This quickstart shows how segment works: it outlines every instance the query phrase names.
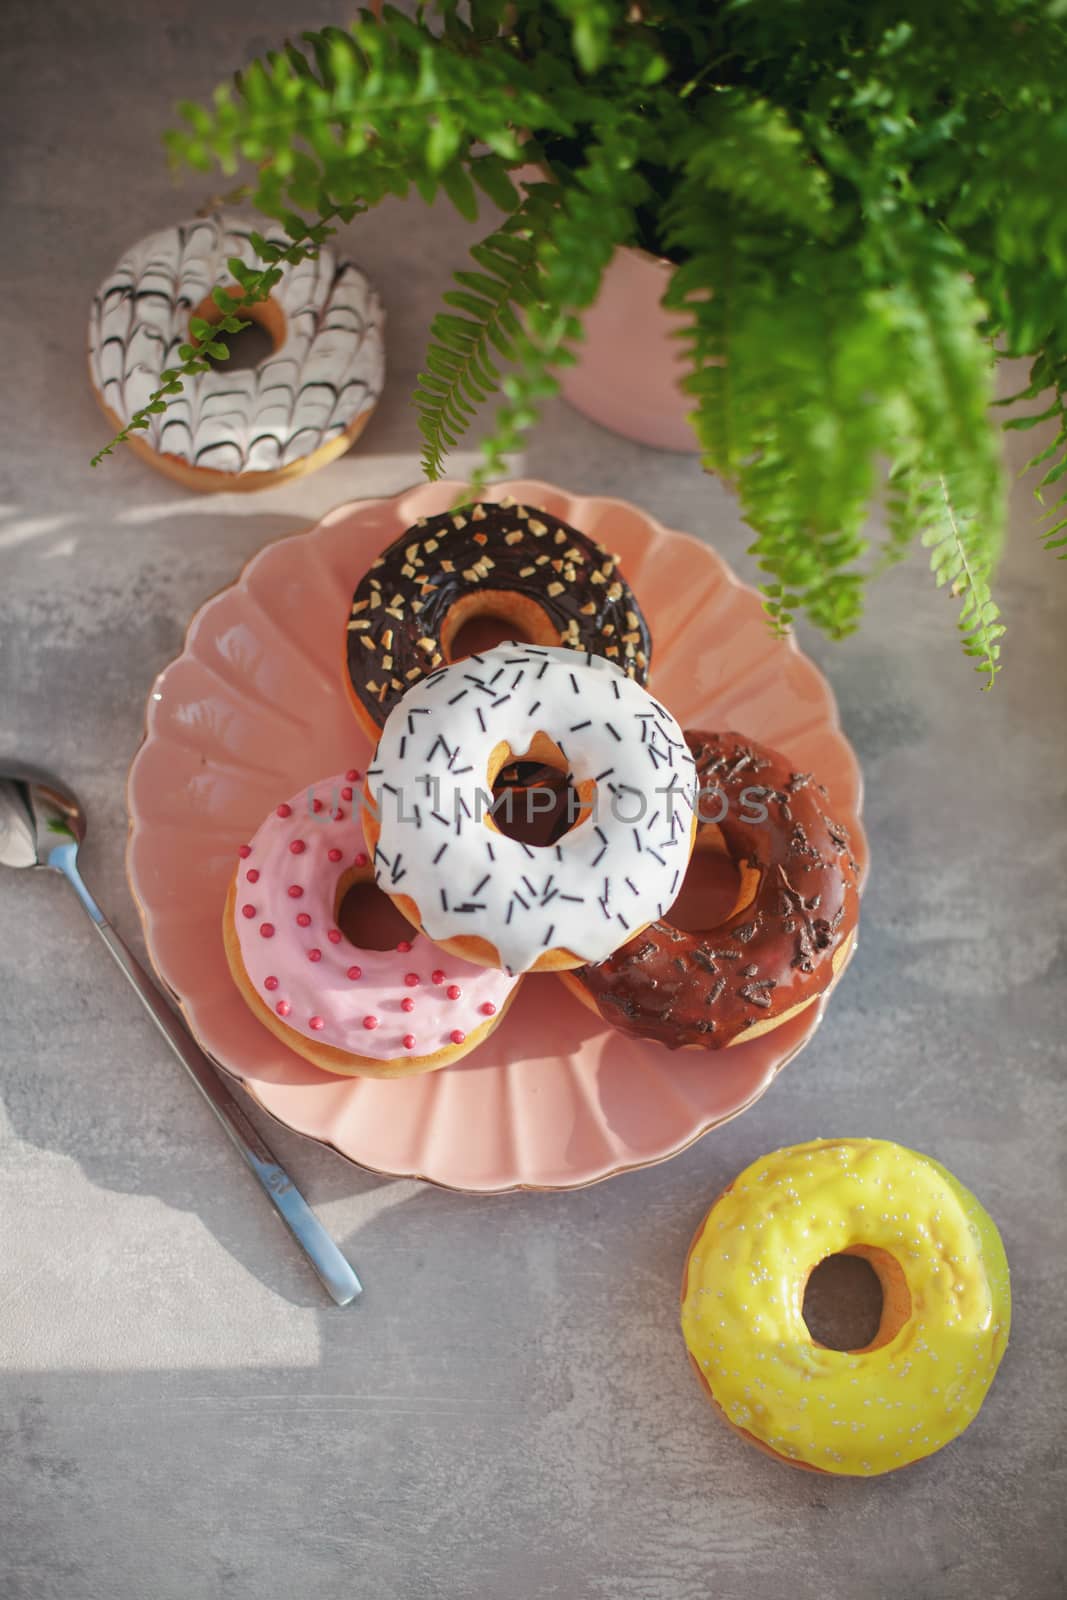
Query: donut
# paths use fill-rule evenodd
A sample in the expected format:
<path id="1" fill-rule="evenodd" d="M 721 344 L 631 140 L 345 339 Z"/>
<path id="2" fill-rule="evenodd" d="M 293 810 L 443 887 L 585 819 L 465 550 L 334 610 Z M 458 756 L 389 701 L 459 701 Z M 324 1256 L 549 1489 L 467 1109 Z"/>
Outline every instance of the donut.
<path id="1" fill-rule="evenodd" d="M 508 643 L 442 668 L 416 683 L 388 718 L 367 776 L 364 827 L 374 853 L 376 881 L 410 920 L 451 953 L 512 971 L 555 970 L 603 958 L 671 905 L 685 874 L 695 829 L 693 760 L 673 716 L 632 679 L 604 658 L 560 648 Z M 551 845 L 534 846 L 500 832 L 488 810 L 495 775 L 509 762 L 529 760 L 572 773 L 583 811 L 574 828 Z"/>
<path id="2" fill-rule="evenodd" d="M 241 845 L 224 912 L 224 941 L 232 976 L 255 1015 L 293 1050 L 328 1073 L 395 1078 L 435 1070 L 468 1054 L 498 1026 L 520 982 L 501 971 L 467 963 L 439 951 L 422 935 L 386 950 L 356 948 L 344 936 L 336 921 L 343 897 L 353 884 L 373 881 L 369 856 L 359 815 L 360 773 L 354 769 L 317 783 L 277 806 L 248 843 Z"/>
<path id="3" fill-rule="evenodd" d="M 885 1140 L 848 1138 L 819 1140 L 774 1152 L 756 1161 L 713 1203 L 688 1252 L 682 1283 L 682 1330 L 692 1367 L 723 1417 L 748 1440 L 786 1463 L 839 1475 L 873 1476 L 900 1468 L 935 1452 L 960 1435 L 977 1415 L 1008 1343 L 1011 1311 L 1008 1264 L 996 1226 L 972 1194 L 937 1161 Z M 863 1256 L 875 1270 L 883 1290 L 881 1321 L 874 1339 L 861 1349 L 840 1352 L 813 1341 L 802 1311 L 806 1280 L 822 1259 L 839 1254 Z"/>
<path id="4" fill-rule="evenodd" d="M 618 558 L 558 517 L 506 498 L 418 520 L 374 561 L 355 591 L 346 631 L 347 682 L 356 716 L 372 740 L 411 684 L 453 659 L 452 646 L 461 627 L 476 618 L 495 617 L 534 643 L 603 655 L 640 683 L 646 683 L 652 654 L 649 631 L 633 593 L 618 570 Z"/>
<path id="5" fill-rule="evenodd" d="M 725 850 L 740 869 L 740 887 L 734 907 L 724 921 L 699 932 L 684 931 L 671 923 L 669 912 L 605 959 L 562 975 L 571 991 L 621 1032 L 676 1047 L 717 1049 L 748 1041 L 777 1027 L 817 1000 L 841 973 L 854 948 L 859 905 L 858 877 L 845 829 L 824 814 L 825 791 L 809 773 L 797 772 L 785 757 L 738 733 L 686 732 L 700 784 L 696 849 Z"/>
<path id="6" fill-rule="evenodd" d="M 239 314 L 267 329 L 275 348 L 254 370 L 229 371 L 225 366 L 182 379 L 183 389 L 143 432 L 131 433 L 129 446 L 148 463 L 190 488 L 201 490 L 257 490 L 313 470 L 342 454 L 362 431 L 378 401 L 384 381 L 383 314 L 378 295 L 359 268 L 321 247 L 315 259 L 281 267 L 282 276 L 267 301 L 250 305 Z M 188 221 L 152 234 L 130 247 L 100 287 L 93 302 L 88 336 L 91 383 L 114 429 L 120 432 L 159 386 L 162 371 L 180 365 L 179 346 L 191 341 L 190 319 L 218 320 L 211 292 L 219 286 L 240 294 L 227 263 L 236 256 L 248 267 L 263 267 L 251 243 L 251 227 L 230 215 Z M 272 243 L 292 243 L 277 227 L 264 235 Z"/>

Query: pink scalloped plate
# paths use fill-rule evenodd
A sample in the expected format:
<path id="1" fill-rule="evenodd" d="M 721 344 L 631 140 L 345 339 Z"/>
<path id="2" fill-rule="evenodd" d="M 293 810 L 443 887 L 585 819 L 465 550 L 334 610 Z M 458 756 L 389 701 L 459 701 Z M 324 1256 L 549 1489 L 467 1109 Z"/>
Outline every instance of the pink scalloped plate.
<path id="1" fill-rule="evenodd" d="M 752 1104 L 816 1030 L 823 1009 L 817 1005 L 767 1035 L 718 1053 L 670 1051 L 615 1034 L 549 975 L 529 976 L 504 1022 L 481 1048 L 452 1068 L 403 1080 L 337 1078 L 316 1070 L 261 1026 L 233 986 L 222 947 L 222 909 L 237 850 L 271 807 L 309 781 L 370 759 L 369 744 L 353 718 L 341 677 L 344 627 L 354 586 L 376 553 L 418 518 L 449 508 L 462 486 L 438 482 L 387 499 L 342 505 L 308 532 L 273 543 L 256 556 L 233 585 L 205 603 L 190 625 L 182 654 L 159 675 L 148 700 L 145 738 L 130 772 L 128 871 L 152 961 L 204 1048 L 275 1118 L 366 1168 L 471 1192 L 569 1189 L 666 1159 Z M 739 729 L 780 750 L 827 785 L 834 814 L 848 826 L 862 871 L 868 855 L 859 816 L 862 785 L 857 759 L 840 731 L 832 693 L 820 673 L 792 644 L 771 635 L 756 592 L 740 584 L 713 550 L 619 500 L 579 497 L 542 482 L 515 481 L 493 489 L 556 513 L 617 552 L 650 622 L 654 641 L 653 690 L 688 728 Z"/>

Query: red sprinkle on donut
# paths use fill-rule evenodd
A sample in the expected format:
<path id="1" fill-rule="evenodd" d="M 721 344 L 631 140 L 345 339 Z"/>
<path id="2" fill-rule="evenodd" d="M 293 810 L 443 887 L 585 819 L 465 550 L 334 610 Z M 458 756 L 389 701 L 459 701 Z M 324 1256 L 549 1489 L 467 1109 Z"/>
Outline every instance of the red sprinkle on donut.
<path id="1" fill-rule="evenodd" d="M 443 970 L 438 969 L 433 971 L 432 976 L 432 981 L 436 986 L 444 982 L 446 976 Z"/>
<path id="2" fill-rule="evenodd" d="M 449 999 L 454 1000 L 460 999 L 461 990 L 458 985 L 452 984 L 447 988 L 446 992 Z"/>
<path id="3" fill-rule="evenodd" d="M 259 880 L 260 874 L 258 869 L 253 868 L 248 870 L 246 877 L 248 882 L 254 884 Z"/>
<path id="4" fill-rule="evenodd" d="M 402 939 L 396 946 L 398 952 L 403 953 L 410 953 L 412 946 L 410 942 Z"/>
<path id="5" fill-rule="evenodd" d="M 346 976 L 353 981 L 360 979 L 362 975 L 362 970 L 360 966 L 356 965 L 352 965 L 347 970 Z"/>
<path id="6" fill-rule="evenodd" d="M 312 812 L 318 814 L 322 809 L 322 803 L 319 799 L 315 798 L 312 803 Z"/>
<path id="7" fill-rule="evenodd" d="M 345 773 L 345 777 L 348 782 L 353 783 L 358 782 L 362 774 L 356 769 L 350 769 Z"/>
<path id="8" fill-rule="evenodd" d="M 346 786 L 341 789 L 341 798 L 345 801 L 351 801 L 353 797 L 353 791 L 350 786 Z"/>
<path id="9" fill-rule="evenodd" d="M 332 820 L 337 821 L 344 820 L 344 814 L 342 809 L 340 807 L 332 813 Z"/>
<path id="10" fill-rule="evenodd" d="M 328 940 L 335 945 L 341 943 L 342 935 L 339 929 L 328 929 L 327 934 Z"/>
<path id="11" fill-rule="evenodd" d="M 414 1008 L 415 1001 L 409 997 L 404 997 L 401 1002 L 401 1007 L 403 1011 L 410 1013 Z"/>
<path id="12" fill-rule="evenodd" d="M 409 987 L 417 987 L 420 981 L 417 973 L 410 972 L 405 975 L 405 984 Z"/>
<path id="13" fill-rule="evenodd" d="M 354 865 L 359 868 L 366 867 L 369 863 L 369 857 L 363 852 L 358 852 L 354 858 Z"/>
<path id="14" fill-rule="evenodd" d="M 288 891 L 288 896 L 294 899 L 302 898 L 304 891 L 302 887 L 294 884 L 289 886 Z"/>
<path id="15" fill-rule="evenodd" d="M 304 853 L 306 846 L 304 840 L 296 839 L 290 842 L 289 849 L 292 854 L 297 855 Z"/>
<path id="16" fill-rule="evenodd" d="M 451 1042 L 457 1045 L 465 1041 L 465 1035 L 463 1031 L 456 1029 L 449 1034 Z"/>
<path id="17" fill-rule="evenodd" d="M 272 975 L 267 977 L 264 981 L 264 986 L 267 990 L 273 992 L 279 987 L 279 981 L 277 977 Z"/>
<path id="18" fill-rule="evenodd" d="M 265 922 L 261 924 L 259 931 L 262 937 L 267 938 L 273 937 L 275 930 L 273 925 L 269 922 Z"/>
<path id="19" fill-rule="evenodd" d="M 321 962 L 322 956 L 321 948 L 313 948 L 308 951 L 308 960 L 313 963 Z"/>
<path id="20" fill-rule="evenodd" d="M 496 1007 L 494 1003 L 487 1001 L 480 1005 L 479 1009 L 482 1014 L 488 1016 L 494 1015 L 496 1011 Z"/>
<path id="21" fill-rule="evenodd" d="M 276 815 L 280 818 L 285 819 L 292 815 L 292 807 L 287 803 L 281 803 L 276 809 Z"/>
<path id="22" fill-rule="evenodd" d="M 276 1011 L 280 1016 L 285 1017 L 289 1015 L 291 1011 L 291 1004 L 287 1001 L 283 999 L 276 1004 Z"/>
<path id="23" fill-rule="evenodd" d="M 328 851 L 328 859 L 332 862 L 339 862 L 342 858 L 342 851 L 335 847 L 331 847 Z"/>
<path id="24" fill-rule="evenodd" d="M 325 1025 L 324 1018 L 319 1015 L 313 1015 L 309 1020 L 309 1026 L 316 1031 L 321 1030 Z"/>
<path id="25" fill-rule="evenodd" d="M 309 927 L 312 919 L 308 913 L 302 912 L 297 915 L 296 920 L 299 927 Z"/>
<path id="26" fill-rule="evenodd" d="M 238 854 L 241 859 L 247 859 L 251 854 L 251 846 L 247 844 L 243 844 L 238 847 Z"/>
<path id="27" fill-rule="evenodd" d="M 250 904 L 245 904 L 242 908 L 242 914 L 245 918 L 250 919 L 254 917 L 256 913 L 254 905 Z"/>
<path id="28" fill-rule="evenodd" d="M 363 1025 L 365 1029 L 371 1030 L 376 1029 L 379 1025 L 379 1019 L 373 1015 L 368 1015 L 363 1018 Z"/>
<path id="29" fill-rule="evenodd" d="M 403 1039 L 403 1044 L 406 1049 L 410 1050 L 415 1047 L 416 1041 L 415 1036 L 411 1034 L 406 1034 Z"/>

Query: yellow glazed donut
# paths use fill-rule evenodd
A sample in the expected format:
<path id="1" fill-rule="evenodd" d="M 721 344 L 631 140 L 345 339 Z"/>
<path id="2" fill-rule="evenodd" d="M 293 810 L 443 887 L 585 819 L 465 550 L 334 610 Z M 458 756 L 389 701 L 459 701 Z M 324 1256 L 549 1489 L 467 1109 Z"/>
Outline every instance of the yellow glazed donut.
<path id="1" fill-rule="evenodd" d="M 728 1422 L 752 1442 L 788 1463 L 840 1475 L 874 1476 L 907 1465 L 936 1451 L 962 1433 L 978 1413 L 1007 1344 L 1011 1320 L 1008 1264 L 996 1226 L 971 1193 L 934 1160 L 887 1141 L 849 1138 L 813 1142 L 773 1152 L 754 1163 L 717 1199 L 698 1230 L 687 1259 L 682 1288 L 682 1328 L 691 1362 L 710 1396 Z M 801 1313 L 807 1279 L 819 1262 L 835 1253 L 865 1256 L 879 1277 L 883 1292 L 882 1322 L 872 1343 L 854 1352 L 829 1349 L 814 1342 Z"/>

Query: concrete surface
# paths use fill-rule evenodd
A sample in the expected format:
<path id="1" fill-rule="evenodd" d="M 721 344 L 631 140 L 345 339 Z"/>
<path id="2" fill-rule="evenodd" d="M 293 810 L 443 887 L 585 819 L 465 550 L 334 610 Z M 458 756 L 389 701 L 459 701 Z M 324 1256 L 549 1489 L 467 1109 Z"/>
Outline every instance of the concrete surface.
<path id="1" fill-rule="evenodd" d="M 365 1175 L 283 1131 L 269 1133 L 364 1275 L 368 1292 L 357 1310 L 328 1309 L 300 1258 L 132 1001 L 59 880 L 7 877 L 0 898 L 0 1406 L 0 1593 L 4 1600 L 205 1600 L 209 1597 L 593 1597 L 597 1600 L 1040 1599 L 1063 1593 L 1063 1193 L 1061 1175 L 1065 893 L 1064 572 L 1035 544 L 1032 500 L 1020 487 L 999 591 L 1009 628 L 1003 683 L 987 697 L 955 647 L 950 606 L 914 562 L 878 586 L 864 633 L 844 646 L 806 641 L 832 679 L 868 777 L 873 869 L 858 956 L 814 1046 L 752 1112 L 667 1165 L 574 1196 L 475 1200 Z M 396 490 L 416 478 L 416 427 L 407 400 L 432 306 L 472 232 L 446 212 L 390 204 L 350 233 L 388 300 L 391 379 L 381 410 L 355 452 L 311 479 L 257 498 L 193 499 L 126 456 L 90 473 L 86 459 L 104 435 L 84 374 L 84 327 L 92 290 L 127 242 L 202 202 L 207 181 L 172 192 L 157 140 L 179 95 L 201 95 L 249 54 L 331 12 L 269 0 L 227 6 L 17 2 L 5 28 L 3 278 L 8 319 L 0 381 L 0 747 L 56 767 L 84 794 L 93 820 L 85 873 L 128 936 L 139 937 L 123 874 L 123 784 L 151 678 L 176 653 L 188 615 L 259 547 L 349 497 Z M 1013 1270 L 1016 1328 L 1000 1376 L 971 1432 L 931 1461 L 879 1482 L 835 1481 L 781 1468 L 730 1436 L 698 1395 L 676 1334 L 676 1289 L 684 1246 L 711 1196 L 755 1155 L 787 1142 L 841 1131 L 892 1137 L 936 1155 L 979 1193 L 1002 1228 Z M 519 465 L 579 490 L 617 492 L 708 538 L 751 576 L 734 502 L 692 462 L 628 446 L 555 405 Z"/>

